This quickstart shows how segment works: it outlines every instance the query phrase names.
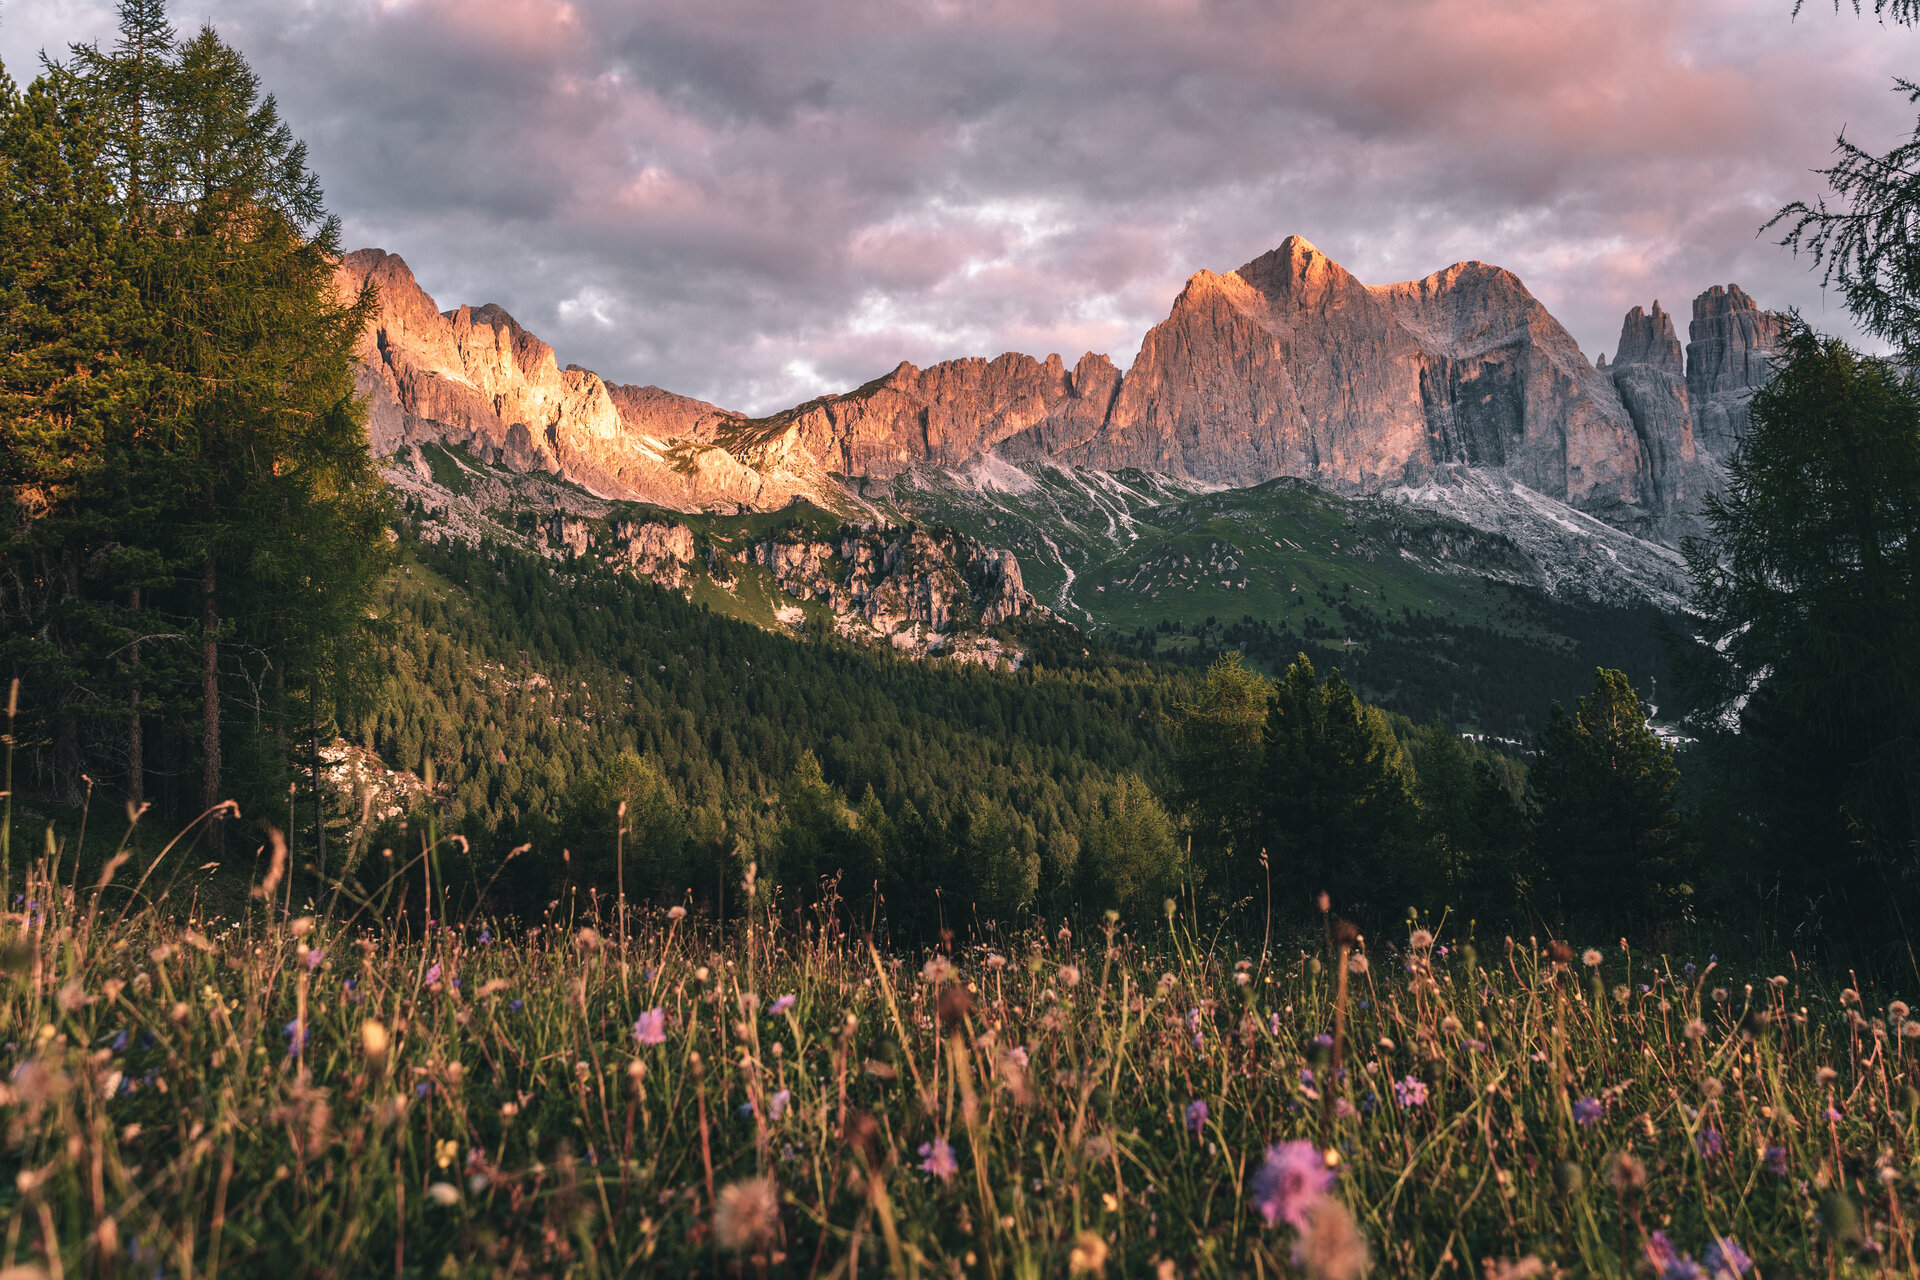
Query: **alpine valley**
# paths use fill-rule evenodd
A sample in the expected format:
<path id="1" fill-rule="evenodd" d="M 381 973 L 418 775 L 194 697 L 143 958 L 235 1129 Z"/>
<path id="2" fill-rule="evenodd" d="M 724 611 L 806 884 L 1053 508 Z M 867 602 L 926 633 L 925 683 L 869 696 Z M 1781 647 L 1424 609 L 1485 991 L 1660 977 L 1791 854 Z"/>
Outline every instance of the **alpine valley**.
<path id="1" fill-rule="evenodd" d="M 1786 322 L 1731 285 L 1695 297 L 1686 348 L 1659 302 L 1627 313 L 1614 357 L 1592 361 L 1511 271 L 1471 261 L 1406 284 L 1366 286 L 1299 236 L 1234 271 L 1195 273 L 1124 373 L 1102 354 L 964 358 L 921 369 L 905 363 L 865 385 L 757 419 L 658 388 L 621 385 L 569 364 L 496 304 L 442 311 L 398 257 L 374 248 L 345 255 L 335 278 L 343 297 L 376 285 L 379 310 L 359 349 L 372 448 L 425 538 L 507 542 L 554 557 L 590 557 L 767 628 L 894 648 L 907 655 L 1017 667 L 1028 659 L 1032 628 L 1069 626 L 1140 655 L 1202 660 L 1228 646 L 1271 668 L 1304 650 L 1389 709 L 1517 739 L 1538 728 L 1547 705 L 1588 688 L 1596 665 L 1625 669 L 1648 694 L 1666 669 L 1659 628 L 1685 608 L 1681 540 L 1701 530 L 1702 500 L 1717 487 Z"/>

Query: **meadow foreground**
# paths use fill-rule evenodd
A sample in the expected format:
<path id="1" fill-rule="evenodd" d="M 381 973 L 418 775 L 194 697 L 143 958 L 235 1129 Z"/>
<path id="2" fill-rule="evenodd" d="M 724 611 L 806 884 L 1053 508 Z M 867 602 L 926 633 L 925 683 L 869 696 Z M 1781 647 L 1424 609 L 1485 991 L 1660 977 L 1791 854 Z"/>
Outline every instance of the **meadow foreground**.
<path id="1" fill-rule="evenodd" d="M 1228 1275 L 1396 1276 L 1912 1274 L 1913 1024 L 1904 1005 L 1630 951 L 1500 939 L 1449 945 L 1408 924 L 1358 940 L 1329 917 L 1324 943 L 1266 961 L 1190 930 L 1181 912 L 1144 935 L 1108 923 L 911 956 L 885 955 L 835 925 L 770 928 L 766 909 L 719 930 L 677 909 L 554 921 L 524 931 L 477 923 L 372 929 L 366 916 L 290 917 L 267 896 L 240 921 L 173 920 L 117 888 L 74 890 L 43 862 L 16 891 L 5 924 L 5 1240 L 0 1275 L 35 1275 Z"/>

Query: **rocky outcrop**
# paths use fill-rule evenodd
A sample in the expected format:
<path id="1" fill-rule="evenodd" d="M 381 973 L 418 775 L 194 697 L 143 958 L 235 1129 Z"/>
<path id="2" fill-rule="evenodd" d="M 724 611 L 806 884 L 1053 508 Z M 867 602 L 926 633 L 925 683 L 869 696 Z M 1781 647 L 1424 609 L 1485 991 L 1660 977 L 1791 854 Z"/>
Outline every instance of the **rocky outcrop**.
<path id="1" fill-rule="evenodd" d="M 1677 375 L 1683 374 L 1683 352 L 1671 317 L 1655 299 L 1650 313 L 1635 305 L 1624 318 L 1614 364 L 1641 364 Z"/>
<path id="2" fill-rule="evenodd" d="M 878 523 L 844 527 L 831 542 L 780 537 L 761 540 L 744 553 L 749 561 L 767 570 L 782 590 L 799 601 L 820 600 L 839 618 L 860 621 L 869 632 L 884 638 L 916 632 L 916 627 L 940 634 L 987 629 L 1034 611 L 1036 602 L 1025 590 L 1016 557 L 1009 551 L 991 549 L 954 532 L 934 533 L 916 528 L 902 532 Z"/>
<path id="3" fill-rule="evenodd" d="M 691 530 L 684 525 L 657 521 L 636 522 L 621 520 L 613 526 L 615 550 L 610 560 L 664 585 L 678 588 L 684 585 L 696 556 L 695 541 Z"/>
<path id="4" fill-rule="evenodd" d="M 1649 455 L 1655 501 L 1652 532 L 1670 542 L 1701 530 L 1698 519 L 1703 499 L 1725 482 L 1725 465 L 1746 428 L 1746 402 L 1771 373 L 1770 357 L 1784 334 L 1785 316 L 1762 311 L 1739 286 L 1713 287 L 1695 299 L 1684 363 L 1672 321 L 1656 300 L 1650 313 L 1636 306 L 1625 316 L 1615 361 L 1605 367 Z"/>
<path id="5" fill-rule="evenodd" d="M 1088 354 L 1069 372 L 1056 354 L 1043 361 L 1010 352 L 990 361 L 977 358 L 953 360 L 923 370 L 904 362 L 887 375 L 845 396 L 827 397 L 801 406 L 769 422 L 794 433 L 802 448 L 838 475 L 887 478 L 919 462 L 957 465 L 984 454 L 1009 437 L 1047 420 L 1098 424 L 1106 415 L 1121 375 L 1105 356 Z"/>
<path id="6" fill-rule="evenodd" d="M 1204 271 L 1191 278 L 1166 321 L 1150 331 L 1103 424 L 1077 431 L 1049 421 L 1008 445 L 1012 456 L 1045 456 L 1094 468 L 1138 467 L 1235 487 L 1291 475 L 1359 494 L 1420 481 L 1438 468 L 1461 464 L 1498 471 L 1540 491 L 1590 509 L 1632 512 L 1649 504 L 1650 468 L 1627 413 L 1608 379 L 1588 363 L 1570 336 L 1510 272 L 1480 263 L 1459 264 L 1421 280 L 1383 287 L 1366 286 L 1300 237 L 1292 237 L 1272 252 L 1224 276 Z"/>
<path id="7" fill-rule="evenodd" d="M 392 454 L 406 445 L 435 442 L 453 445 L 518 471 L 545 471 L 606 497 L 647 501 L 684 509 L 780 506 L 801 495 L 831 504 L 845 499 L 809 454 L 776 441 L 742 440 L 736 449 L 721 441 L 741 433 L 744 417 L 652 387 L 610 386 L 590 370 L 558 366 L 553 350 L 495 304 L 440 312 L 401 259 L 376 248 L 347 254 L 336 269 L 336 289 L 346 298 L 372 283 L 380 297 L 376 316 L 359 344 L 358 388 L 368 402 L 370 443 L 378 455 Z"/>
<path id="8" fill-rule="evenodd" d="M 1771 375 L 1771 358 L 1786 334 L 1786 317 L 1780 313 L 1763 311 L 1738 285 L 1711 288 L 1694 299 L 1687 351 L 1686 379 L 1698 437 L 1705 450 L 1724 463 L 1747 427 L 1747 400 Z"/>
<path id="9" fill-rule="evenodd" d="M 1670 315 L 1655 301 L 1650 312 L 1636 305 L 1624 318 L 1614 363 L 1603 366 L 1631 420 L 1648 460 L 1652 509 L 1642 531 L 1671 540 L 1695 531 L 1690 520 L 1702 497 L 1719 479 L 1718 470 L 1698 452 L 1683 371 L 1682 351 Z"/>

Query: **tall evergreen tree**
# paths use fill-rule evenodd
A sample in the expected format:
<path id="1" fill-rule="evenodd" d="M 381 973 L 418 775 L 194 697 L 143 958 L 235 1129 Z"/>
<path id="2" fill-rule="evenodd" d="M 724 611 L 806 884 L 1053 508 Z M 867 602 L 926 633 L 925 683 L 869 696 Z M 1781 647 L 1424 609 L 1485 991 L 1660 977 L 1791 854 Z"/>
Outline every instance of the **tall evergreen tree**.
<path id="1" fill-rule="evenodd" d="M 1418 745 L 1415 792 L 1423 835 L 1445 899 L 1426 895 L 1431 905 L 1455 909 L 1480 922 L 1507 924 L 1517 917 L 1536 879 L 1525 857 L 1528 838 L 1526 815 L 1506 782 L 1485 758 L 1475 759 L 1456 732 L 1437 721 L 1421 729 Z"/>
<path id="2" fill-rule="evenodd" d="M 1561 917 L 1608 930 L 1647 929 L 1673 917 L 1681 904 L 1687 867 L 1677 799 L 1679 773 L 1672 748 L 1662 744 L 1647 725 L 1643 707 L 1623 673 L 1601 669 L 1593 693 L 1580 699 L 1572 716 L 1555 704 L 1531 775 L 1539 806 L 1534 859 L 1557 897 Z"/>
<path id="3" fill-rule="evenodd" d="M 1361 702 L 1336 671 L 1322 683 L 1304 654 L 1277 681 L 1265 733 L 1261 792 L 1262 832 L 1278 888 L 1284 885 L 1298 902 L 1325 888 L 1350 909 L 1385 909 L 1426 877 L 1417 862 L 1413 832 L 1412 776 L 1403 753 L 1382 712 Z"/>
<path id="4" fill-rule="evenodd" d="M 1257 830 L 1262 797 L 1255 782 L 1261 775 L 1272 689 L 1270 681 L 1246 665 L 1239 652 L 1230 651 L 1212 663 L 1198 697 L 1178 707 L 1175 722 L 1175 804 L 1185 816 L 1194 843 L 1194 860 L 1211 893 L 1227 900 L 1238 898 L 1258 883 Z"/>
<path id="5" fill-rule="evenodd" d="M 181 765 L 193 760 L 201 777 L 197 808 L 240 788 L 248 798 L 282 795 L 295 760 L 290 730 L 303 724 L 315 736 L 356 682 L 370 596 L 383 564 L 385 507 L 353 396 L 353 345 L 374 299 L 336 297 L 332 274 L 339 239 L 303 153 L 244 61 L 209 29 L 178 45 L 160 0 L 124 0 L 116 43 L 76 48 L 67 64 L 50 64 L 23 97 L 7 84 L 0 124 L 0 558 L 1 658 L 24 683 L 40 781 L 61 798 L 77 798 L 81 774 L 124 778 L 129 799 L 144 798 L 150 723 L 167 737 L 169 791 L 179 798 Z M 223 705 L 242 687 L 253 714 L 225 724 Z"/>
<path id="6" fill-rule="evenodd" d="M 1920 651 L 1920 389 L 1897 369 L 1795 325 L 1772 380 L 1751 402 L 1751 429 L 1730 466 L 1729 485 L 1706 508 L 1711 537 L 1688 550 L 1704 642 L 1689 650 L 1686 670 L 1703 708 L 1698 727 L 1723 765 L 1722 776 L 1756 821 L 1732 852 L 1747 882 L 1792 902 L 1828 900 L 1850 918 L 1896 928 L 1887 914 L 1920 883 L 1920 678 L 1913 656 Z"/>

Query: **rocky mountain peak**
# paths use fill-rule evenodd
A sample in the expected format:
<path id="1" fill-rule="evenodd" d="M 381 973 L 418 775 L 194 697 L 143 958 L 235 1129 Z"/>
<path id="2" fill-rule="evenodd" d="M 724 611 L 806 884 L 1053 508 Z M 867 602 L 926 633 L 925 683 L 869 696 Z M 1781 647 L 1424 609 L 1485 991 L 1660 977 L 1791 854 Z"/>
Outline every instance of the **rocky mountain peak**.
<path id="1" fill-rule="evenodd" d="M 1770 355 L 1785 337 L 1787 317 L 1780 313 L 1764 311 L 1736 284 L 1712 287 L 1694 299 L 1687 356 L 1687 376 L 1690 393 L 1697 398 L 1719 393 L 1749 390 L 1763 384 L 1771 374 Z"/>
<path id="2" fill-rule="evenodd" d="M 1626 364 L 1646 364 L 1680 375 L 1683 368 L 1683 355 L 1671 315 L 1662 309 L 1659 302 L 1654 300 L 1650 313 L 1635 305 L 1624 319 L 1614 361 L 1615 366 Z"/>
<path id="3" fill-rule="evenodd" d="M 870 383 L 756 420 L 653 387 L 621 387 L 577 366 L 558 367 L 552 349 L 495 304 L 440 312 L 396 256 L 368 249 L 342 259 L 340 288 L 379 284 L 382 311 L 361 352 L 378 451 L 429 438 L 470 447 L 488 461 L 550 472 L 609 497 L 636 498 L 681 509 L 779 506 L 798 495 L 842 510 L 869 481 L 884 491 L 905 471 L 1023 460 L 1109 471 L 1136 468 L 1183 481 L 1240 488 L 1290 476 L 1356 495 L 1430 481 L 1463 467 L 1483 471 L 1637 532 L 1669 537 L 1715 478 L 1712 466 L 1744 427 L 1744 399 L 1763 378 L 1782 324 L 1735 285 L 1711 290 L 1696 299 L 1684 363 L 1672 317 L 1657 304 L 1627 313 L 1614 363 L 1597 368 L 1514 273 L 1481 261 L 1461 261 L 1418 280 L 1369 287 L 1300 235 L 1234 270 L 1194 272 L 1124 375 L 1105 355 L 965 357 L 921 368 L 904 361 Z"/>

